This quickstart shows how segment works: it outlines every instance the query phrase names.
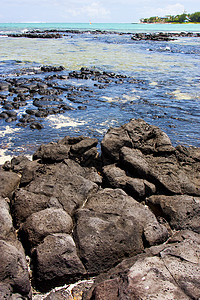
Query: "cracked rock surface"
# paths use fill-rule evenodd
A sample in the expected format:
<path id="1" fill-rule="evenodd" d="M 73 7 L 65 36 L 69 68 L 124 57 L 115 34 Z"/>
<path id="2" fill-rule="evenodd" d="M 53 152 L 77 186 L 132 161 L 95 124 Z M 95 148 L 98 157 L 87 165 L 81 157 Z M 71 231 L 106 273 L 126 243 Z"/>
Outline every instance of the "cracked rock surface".
<path id="1" fill-rule="evenodd" d="M 0 168 L 0 246 L 1 250 L 0 283 L 0 299 L 7 299 L 88 299 L 200 299 L 200 270 L 199 266 L 200 248 L 200 148 L 173 146 L 168 136 L 157 127 L 149 125 L 145 121 L 134 119 L 119 128 L 111 128 L 105 136 L 101 144 L 102 151 L 101 156 L 96 149 L 97 140 L 86 137 L 66 137 L 60 141 L 43 145 L 33 154 L 33 162 L 22 156 L 14 158 Z"/>

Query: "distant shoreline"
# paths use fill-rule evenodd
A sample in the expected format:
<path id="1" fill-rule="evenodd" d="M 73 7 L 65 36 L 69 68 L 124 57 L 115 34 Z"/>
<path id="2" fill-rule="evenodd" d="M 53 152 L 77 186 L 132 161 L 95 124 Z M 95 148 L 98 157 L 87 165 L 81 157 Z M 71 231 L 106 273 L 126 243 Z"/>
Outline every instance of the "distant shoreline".
<path id="1" fill-rule="evenodd" d="M 190 13 L 186 13 L 186 11 L 185 11 L 181 14 L 175 15 L 167 15 L 163 17 L 159 16 L 153 16 L 148 18 L 144 18 L 140 19 L 140 22 L 143 23 L 147 24 L 151 23 L 156 24 L 154 23 L 163 24 L 168 24 L 166 23 L 175 24 L 199 24 L 200 22 L 200 12 L 195 12 L 191 14 Z"/>
<path id="2" fill-rule="evenodd" d="M 176 22 L 177 23 L 171 22 L 150 22 L 152 23 L 146 22 L 141 22 L 137 24 L 154 24 L 154 25 L 157 24 L 169 24 L 174 25 L 175 24 L 184 25 L 199 24 L 200 24 L 200 22 L 180 22 L 182 23 Z M 130 23 L 132 24 L 136 24 L 137 23 Z"/>

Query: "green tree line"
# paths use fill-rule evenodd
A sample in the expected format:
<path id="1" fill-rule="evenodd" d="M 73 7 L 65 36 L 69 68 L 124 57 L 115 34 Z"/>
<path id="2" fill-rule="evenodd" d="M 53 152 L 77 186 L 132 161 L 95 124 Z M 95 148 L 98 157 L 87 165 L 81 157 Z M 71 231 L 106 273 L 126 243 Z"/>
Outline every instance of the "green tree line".
<path id="1" fill-rule="evenodd" d="M 154 16 L 156 17 L 145 18 L 140 20 L 142 23 L 180 23 L 189 22 L 200 23 L 200 12 L 196 12 L 191 14 L 184 13 L 179 15 L 173 16 L 171 15 L 163 17 Z"/>

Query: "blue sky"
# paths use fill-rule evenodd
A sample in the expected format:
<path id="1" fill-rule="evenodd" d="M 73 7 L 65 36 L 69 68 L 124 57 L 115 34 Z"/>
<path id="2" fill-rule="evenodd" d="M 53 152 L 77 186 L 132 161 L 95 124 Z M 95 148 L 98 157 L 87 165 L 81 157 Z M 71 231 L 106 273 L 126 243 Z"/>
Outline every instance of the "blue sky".
<path id="1" fill-rule="evenodd" d="M 189 13 L 200 11 L 200 0 L 182 0 L 178 1 L 168 0 L 92 0 L 1 0 L 0 19 L 0 23 L 9 22 L 87 22 L 125 22 L 129 23 L 134 22 L 138 22 L 140 18 L 155 16 L 164 16 L 168 14 L 174 15 L 183 13 L 185 9 Z"/>

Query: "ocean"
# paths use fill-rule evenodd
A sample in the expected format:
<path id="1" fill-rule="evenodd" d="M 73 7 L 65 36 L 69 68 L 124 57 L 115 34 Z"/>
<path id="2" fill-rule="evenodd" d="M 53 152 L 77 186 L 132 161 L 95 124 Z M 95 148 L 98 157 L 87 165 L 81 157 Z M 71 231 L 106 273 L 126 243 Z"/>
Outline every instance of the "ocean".
<path id="1" fill-rule="evenodd" d="M 43 30 L 50 29 L 48 30 L 55 29 L 67 29 L 90 30 L 100 30 L 124 32 L 126 33 L 131 32 L 131 33 L 138 32 L 180 32 L 184 31 L 189 32 L 200 32 L 200 24 L 193 24 L 189 23 L 181 24 L 156 24 L 134 23 L 0 23 L 0 32 L 20 32 L 26 30 L 33 30 L 38 29 Z"/>
<path id="2" fill-rule="evenodd" d="M 131 34 L 138 32 L 150 33 L 155 32 L 200 32 L 200 24 L 80 24 L 65 24 L 29 23 L 23 24 L 8 23 L 0 25 L 0 80 L 21 79 L 40 77 L 40 80 L 45 81 L 45 76 L 50 76 L 54 73 L 43 74 L 34 72 L 44 66 L 61 66 L 65 68 L 61 73 L 67 80 L 53 80 L 55 84 L 71 87 L 76 90 L 78 100 L 70 101 L 69 92 L 59 95 L 60 101 L 71 106 L 74 110 L 68 110 L 59 114 L 51 114 L 44 118 L 39 118 L 43 125 L 43 129 L 39 130 L 19 126 L 19 119 L 23 117 L 27 109 L 34 108 L 33 99 L 39 95 L 33 95 L 26 105 L 15 110 L 17 114 L 17 120 L 8 123 L 4 118 L 0 119 L 0 164 L 14 156 L 22 154 L 31 155 L 41 143 L 46 143 L 60 139 L 65 136 L 84 135 L 97 138 L 100 142 L 109 127 L 121 126 L 132 118 L 141 118 L 151 124 L 158 126 L 170 136 L 173 145 L 200 146 L 200 37 L 180 37 L 170 41 L 155 41 L 147 40 L 135 41 L 131 39 Z M 70 72 L 79 70 L 83 67 L 102 72 L 111 72 L 130 79 L 119 82 L 112 81 L 108 84 L 103 84 L 99 87 L 99 83 L 94 80 L 86 79 L 67 78 Z M 31 30 L 56 30 L 84 30 L 82 34 L 69 33 L 58 39 L 27 38 L 23 37 L 15 38 L 6 36 L 10 33 L 22 33 Z M 11 102 L 16 95 L 8 91 L 0 91 L 1 98 Z M 5 111 L 5 101 L 1 100 L 0 113 Z M 110 31 L 109 35 L 97 30 Z"/>

